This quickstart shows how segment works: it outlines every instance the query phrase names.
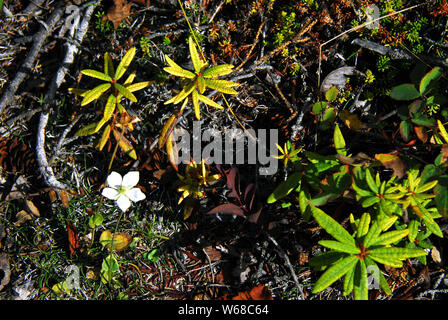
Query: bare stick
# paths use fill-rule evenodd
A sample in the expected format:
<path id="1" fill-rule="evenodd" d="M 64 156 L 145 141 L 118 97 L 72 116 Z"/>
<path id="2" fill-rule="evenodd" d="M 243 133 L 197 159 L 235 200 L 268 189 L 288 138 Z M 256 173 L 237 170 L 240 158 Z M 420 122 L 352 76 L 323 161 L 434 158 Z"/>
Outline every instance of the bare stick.
<path id="1" fill-rule="evenodd" d="M 57 180 L 51 167 L 48 162 L 45 150 L 45 129 L 49 119 L 50 107 L 41 113 L 39 122 L 36 149 L 36 156 L 39 170 L 43 177 L 46 184 L 49 186 L 60 189 L 67 189 L 67 186 Z M 67 49 L 66 54 L 61 66 L 55 74 L 47 92 L 46 99 L 49 107 L 53 102 L 57 90 L 63 81 L 68 70 L 68 66 L 73 63 L 75 54 L 78 52 L 78 47 L 73 43 L 69 43 Z M 85 15 L 80 25 L 73 25 L 72 28 L 74 30 L 78 27 L 75 38 L 75 42 L 81 43 L 87 31 L 91 16 L 96 5 L 92 5 L 87 8 Z"/>
<path id="2" fill-rule="evenodd" d="M 359 39 L 352 40 L 352 44 L 355 44 L 367 49 L 378 53 L 387 56 L 393 60 L 405 60 L 407 61 L 417 59 L 432 65 L 444 66 L 442 67 L 448 68 L 448 59 L 442 59 L 429 56 L 421 55 L 414 55 L 410 53 L 403 50 L 397 49 L 393 49 L 389 47 L 383 46 L 371 41 L 357 38 Z"/>
<path id="3" fill-rule="evenodd" d="M 304 296 L 302 287 L 299 282 L 296 274 L 287 255 L 272 236 L 268 236 L 268 239 L 277 247 L 278 251 L 281 256 L 285 261 L 288 267 L 293 278 L 295 284 L 298 291 L 297 293 L 302 300 L 304 300 Z"/>
<path id="4" fill-rule="evenodd" d="M 62 16 L 64 11 L 62 7 L 60 7 L 55 9 L 55 10 L 45 24 L 47 27 L 42 26 L 39 31 L 39 32 L 34 35 L 34 42 L 32 47 L 22 66 L 17 73 L 14 79 L 10 82 L 1 99 L 0 100 L 0 115 L 4 109 L 13 99 L 13 97 L 22 81 L 23 81 L 30 70 L 44 42 L 48 36 L 51 31 Z"/>

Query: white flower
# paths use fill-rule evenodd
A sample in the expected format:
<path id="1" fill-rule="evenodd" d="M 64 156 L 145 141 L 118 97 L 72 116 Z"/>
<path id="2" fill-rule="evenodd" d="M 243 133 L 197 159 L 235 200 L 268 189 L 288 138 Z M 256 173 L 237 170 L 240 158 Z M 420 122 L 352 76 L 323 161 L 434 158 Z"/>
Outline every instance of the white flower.
<path id="1" fill-rule="evenodd" d="M 107 178 L 108 187 L 104 188 L 101 194 L 108 199 L 115 200 L 119 208 L 124 212 L 131 206 L 131 202 L 137 202 L 145 199 L 146 197 L 144 193 L 138 188 L 134 188 L 137 184 L 139 180 L 139 171 L 132 171 L 128 173 L 122 177 L 118 172 L 113 171 Z"/>

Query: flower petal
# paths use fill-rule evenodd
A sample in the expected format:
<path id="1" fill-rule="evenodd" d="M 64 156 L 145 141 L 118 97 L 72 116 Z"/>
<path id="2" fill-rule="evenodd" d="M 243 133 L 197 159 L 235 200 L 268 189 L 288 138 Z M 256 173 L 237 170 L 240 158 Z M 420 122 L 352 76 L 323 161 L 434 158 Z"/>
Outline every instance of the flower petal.
<path id="1" fill-rule="evenodd" d="M 102 194 L 105 197 L 112 200 L 116 200 L 119 196 L 120 195 L 118 191 L 117 190 L 112 188 L 107 187 L 103 189 Z"/>
<path id="2" fill-rule="evenodd" d="M 120 174 L 114 171 L 113 170 L 107 178 L 107 182 L 109 187 L 116 189 L 117 189 L 121 186 L 122 182 L 122 178 Z"/>
<path id="3" fill-rule="evenodd" d="M 129 172 L 123 177 L 122 186 L 126 188 L 127 189 L 129 189 L 133 187 L 138 184 L 139 178 L 139 172 L 137 171 L 133 171 Z"/>
<path id="4" fill-rule="evenodd" d="M 131 206 L 131 202 L 128 197 L 124 195 L 120 195 L 120 196 L 116 201 L 117 204 L 120 209 L 124 212 Z"/>
<path id="5" fill-rule="evenodd" d="M 146 199 L 146 195 L 138 188 L 133 188 L 131 189 L 126 191 L 125 195 L 131 200 L 131 201 L 136 202 Z"/>

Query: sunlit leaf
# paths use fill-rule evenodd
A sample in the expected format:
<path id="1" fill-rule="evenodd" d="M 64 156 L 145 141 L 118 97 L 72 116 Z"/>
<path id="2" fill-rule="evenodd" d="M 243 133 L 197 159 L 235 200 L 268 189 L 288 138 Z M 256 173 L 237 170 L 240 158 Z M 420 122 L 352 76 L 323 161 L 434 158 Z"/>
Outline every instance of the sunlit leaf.
<path id="1" fill-rule="evenodd" d="M 212 78 L 229 74 L 233 71 L 234 66 L 230 64 L 221 64 L 223 65 L 219 65 L 211 67 L 205 70 L 202 75 L 203 75 L 204 78 Z"/>
<path id="2" fill-rule="evenodd" d="M 118 80 L 122 77 L 131 63 L 134 57 L 136 52 L 136 48 L 134 47 L 130 49 L 129 49 L 124 56 L 120 62 L 116 70 L 114 79 Z"/>
<path id="3" fill-rule="evenodd" d="M 81 70 L 81 73 L 88 76 L 99 79 L 105 81 L 109 82 L 112 81 L 112 78 L 108 75 L 104 73 L 95 70 L 89 69 L 84 69 L 86 70 Z"/>
<path id="4" fill-rule="evenodd" d="M 311 205 L 311 209 L 313 216 L 322 228 L 326 231 L 337 240 L 350 245 L 355 244 L 355 241 L 353 237 L 335 220 L 320 209 Z"/>
<path id="5" fill-rule="evenodd" d="M 112 78 L 115 74 L 115 72 L 112 60 L 109 53 L 107 51 L 104 55 L 104 73 L 110 77 Z"/>
<path id="6" fill-rule="evenodd" d="M 99 240 L 102 245 L 107 248 L 116 251 L 120 251 L 124 249 L 129 246 L 129 245 L 132 241 L 132 237 L 128 234 L 123 232 L 113 234 L 110 230 L 106 230 L 101 233 L 100 238 Z"/>
<path id="7" fill-rule="evenodd" d="M 97 99 L 112 86 L 111 85 L 110 83 L 104 83 L 106 84 L 102 84 L 87 92 L 84 97 L 81 103 L 81 106 L 84 106 Z"/>
<path id="8" fill-rule="evenodd" d="M 332 284 L 347 273 L 351 271 L 351 269 L 355 266 L 358 261 L 358 257 L 351 255 L 334 264 L 324 272 L 324 274 L 319 278 L 314 287 L 312 293 L 317 293 L 323 290 Z"/>
<path id="9" fill-rule="evenodd" d="M 114 86 L 119 92 L 121 94 L 125 97 L 134 102 L 137 102 L 137 99 L 134 94 L 125 87 L 120 84 L 116 83 L 114 83 Z"/>

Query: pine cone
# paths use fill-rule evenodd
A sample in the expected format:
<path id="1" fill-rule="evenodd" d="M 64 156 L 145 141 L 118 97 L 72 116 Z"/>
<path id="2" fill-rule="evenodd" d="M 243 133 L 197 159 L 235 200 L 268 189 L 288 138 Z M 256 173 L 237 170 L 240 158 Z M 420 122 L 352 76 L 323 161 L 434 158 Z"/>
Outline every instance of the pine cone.
<path id="1" fill-rule="evenodd" d="M 36 163 L 35 155 L 33 151 L 28 148 L 26 144 L 20 142 L 16 139 L 6 139 L 0 138 L 0 168 L 7 172 L 11 172 L 15 173 L 18 172 L 32 175 L 35 173 Z"/>

